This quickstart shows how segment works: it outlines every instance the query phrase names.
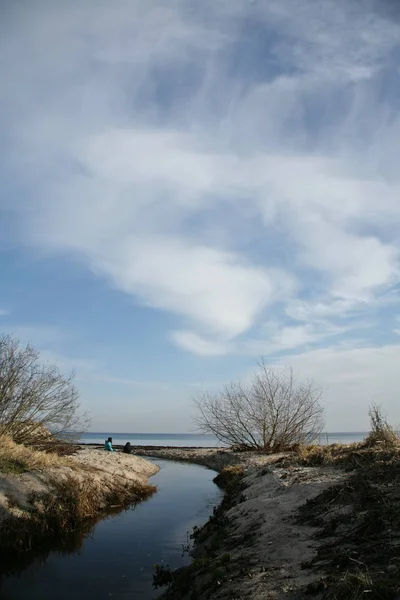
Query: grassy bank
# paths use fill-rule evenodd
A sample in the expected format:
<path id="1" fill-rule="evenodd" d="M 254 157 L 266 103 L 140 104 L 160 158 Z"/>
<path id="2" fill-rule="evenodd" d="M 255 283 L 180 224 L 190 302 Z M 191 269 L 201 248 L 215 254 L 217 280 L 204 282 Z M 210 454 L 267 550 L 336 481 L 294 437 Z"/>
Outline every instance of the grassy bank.
<path id="1" fill-rule="evenodd" d="M 338 465 L 351 473 L 344 485 L 334 485 L 302 507 L 298 517 L 300 522 L 311 524 L 317 528 L 315 536 L 321 543 L 312 561 L 303 566 L 320 574 L 317 580 L 308 590 L 309 594 L 317 594 L 327 600 L 344 600 L 348 598 L 356 600 L 367 597 L 376 600 L 389 600 L 397 598 L 400 591 L 400 448 L 396 445 L 377 444 L 373 447 L 358 445 L 347 447 L 334 447 L 308 453 L 302 460 L 312 464 L 316 461 Z"/>
<path id="2" fill-rule="evenodd" d="M 104 453 L 97 454 L 93 451 L 94 462 L 90 454 L 71 456 L 60 456 L 55 453 L 40 451 L 21 445 L 17 445 L 4 435 L 0 440 L 0 555 L 10 557 L 47 543 L 49 539 L 68 535 L 72 531 L 87 528 L 111 509 L 122 508 L 143 500 L 152 495 L 156 490 L 155 486 L 147 484 L 147 477 L 156 472 L 158 467 L 134 457 L 123 457 L 118 454 Z"/>
<path id="3" fill-rule="evenodd" d="M 167 600 L 207 600 L 213 598 L 269 597 L 298 599 L 312 597 L 325 600 L 360 600 L 367 597 L 376 600 L 396 600 L 400 593 L 400 450 L 397 441 L 386 443 L 298 447 L 292 452 L 277 456 L 265 456 L 265 466 L 261 455 L 248 456 L 247 462 L 231 467 L 222 468 L 215 481 L 225 489 L 225 498 L 204 527 L 194 531 L 195 545 L 192 565 L 172 572 L 168 568 L 156 567 L 154 579 L 155 584 L 168 586 L 163 596 Z"/>

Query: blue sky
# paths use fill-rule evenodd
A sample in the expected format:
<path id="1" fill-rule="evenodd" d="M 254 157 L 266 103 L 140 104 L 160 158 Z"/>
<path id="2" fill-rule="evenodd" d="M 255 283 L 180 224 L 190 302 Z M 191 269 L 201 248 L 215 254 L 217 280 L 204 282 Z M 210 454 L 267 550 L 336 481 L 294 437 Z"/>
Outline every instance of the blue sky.
<path id="1" fill-rule="evenodd" d="M 379 401 L 393 422 L 400 422 L 398 366 L 400 359 L 399 257 L 400 187 L 398 168 L 400 65 L 400 20 L 383 2 L 260 0 L 126 0 L 12 2 L 0 8 L 0 186 L 0 329 L 32 343 L 64 370 L 75 368 L 83 406 L 91 412 L 93 431 L 193 431 L 191 397 L 203 388 L 214 390 L 229 379 L 248 379 L 260 356 L 278 367 L 291 364 L 299 377 L 312 378 L 324 389 L 327 430 L 362 430 L 368 426 L 368 404 Z"/>

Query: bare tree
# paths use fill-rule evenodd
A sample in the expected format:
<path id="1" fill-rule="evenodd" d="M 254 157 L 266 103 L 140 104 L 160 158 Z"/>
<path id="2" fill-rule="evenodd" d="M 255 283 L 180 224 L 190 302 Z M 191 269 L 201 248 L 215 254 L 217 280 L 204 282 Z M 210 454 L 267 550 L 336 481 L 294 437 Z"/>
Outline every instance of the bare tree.
<path id="1" fill-rule="evenodd" d="M 260 369 L 254 376 L 252 382 L 247 385 L 237 382 L 226 385 L 220 393 L 212 394 L 204 392 L 193 399 L 199 412 L 195 419 L 201 431 L 214 434 L 219 440 L 232 446 L 268 450 L 282 450 L 296 443 L 307 443 L 317 439 L 323 428 L 323 410 L 320 400 L 322 395 L 313 382 L 296 382 L 291 368 L 284 371 L 268 368 L 263 361 L 259 364 Z"/>
<path id="2" fill-rule="evenodd" d="M 41 440 L 50 432 L 55 438 L 70 439 L 80 431 L 83 431 L 88 422 L 86 416 L 79 413 L 79 393 L 73 384 L 74 372 L 65 377 L 56 366 L 40 362 L 40 353 L 30 345 L 21 346 L 18 340 L 3 334 L 0 338 L 0 433 L 10 434 L 17 443 L 26 443 Z"/>

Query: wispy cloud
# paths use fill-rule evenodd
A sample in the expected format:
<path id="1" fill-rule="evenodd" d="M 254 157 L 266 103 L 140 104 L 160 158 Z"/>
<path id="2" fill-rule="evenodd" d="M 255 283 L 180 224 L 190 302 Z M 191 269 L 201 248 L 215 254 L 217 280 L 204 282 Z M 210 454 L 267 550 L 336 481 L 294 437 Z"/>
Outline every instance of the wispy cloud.
<path id="1" fill-rule="evenodd" d="M 69 337 L 68 333 L 60 328 L 53 326 L 41 324 L 18 324 L 8 323 L 2 327 L 2 331 L 7 334 L 9 334 L 16 338 L 23 344 L 31 344 L 40 348 L 46 347 L 55 343 L 66 341 Z"/>
<path id="2" fill-rule="evenodd" d="M 111 7 L 107 2 L 36 3 L 32 10 L 10 7 L 3 21 L 0 51 L 10 59 L 2 65 L 4 127 L 10 143 L 2 176 L 21 179 L 22 193 L 14 200 L 12 230 L 22 242 L 52 254 L 72 255 L 112 285 L 150 306 L 179 315 L 182 328 L 165 334 L 181 348 L 202 355 L 257 351 L 266 347 L 272 353 L 319 343 L 343 333 L 342 322 L 385 299 L 399 278 L 400 181 L 397 174 L 397 149 L 400 132 L 398 93 L 400 84 L 395 54 L 399 50 L 400 26 L 381 9 L 369 8 L 352 1 L 252 2 L 241 0 L 196 3 L 180 1 L 117 2 Z M 260 342 L 253 334 L 268 320 L 275 324 Z"/>
<path id="3" fill-rule="evenodd" d="M 359 347 L 350 347 L 338 344 L 334 346 L 285 357 L 285 364 L 288 360 L 296 373 L 314 380 L 323 386 L 326 419 L 331 431 L 342 431 L 344 422 L 346 431 L 365 431 L 369 430 L 368 411 L 368 404 L 374 402 L 383 405 L 390 421 L 396 425 L 398 418 L 398 402 L 399 388 L 397 372 L 400 356 L 400 344 L 384 345 L 380 347 L 367 346 Z"/>

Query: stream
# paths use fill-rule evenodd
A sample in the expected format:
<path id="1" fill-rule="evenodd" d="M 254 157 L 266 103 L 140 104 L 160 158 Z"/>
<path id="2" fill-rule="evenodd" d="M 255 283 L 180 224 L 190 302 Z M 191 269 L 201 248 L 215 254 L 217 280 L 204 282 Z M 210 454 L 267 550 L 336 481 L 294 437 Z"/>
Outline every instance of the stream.
<path id="1" fill-rule="evenodd" d="M 167 565 L 174 569 L 191 563 L 186 547 L 190 542 L 189 535 L 195 525 L 200 526 L 208 520 L 214 506 L 219 505 L 223 494 L 212 481 L 215 472 L 200 466 L 159 459 L 151 459 L 162 468 L 149 481 L 158 486 L 158 492 L 150 499 L 118 514 L 111 515 L 96 524 L 88 534 L 73 533 L 61 549 L 56 543 L 39 554 L 31 551 L 25 555 L 23 564 L 15 566 L 12 574 L 2 576 L 0 580 L 0 596 L 1 600 L 98 600 L 104 599 L 121 600 L 133 599 L 150 600 L 160 595 L 163 590 L 154 590 L 152 583 L 155 563 Z"/>

